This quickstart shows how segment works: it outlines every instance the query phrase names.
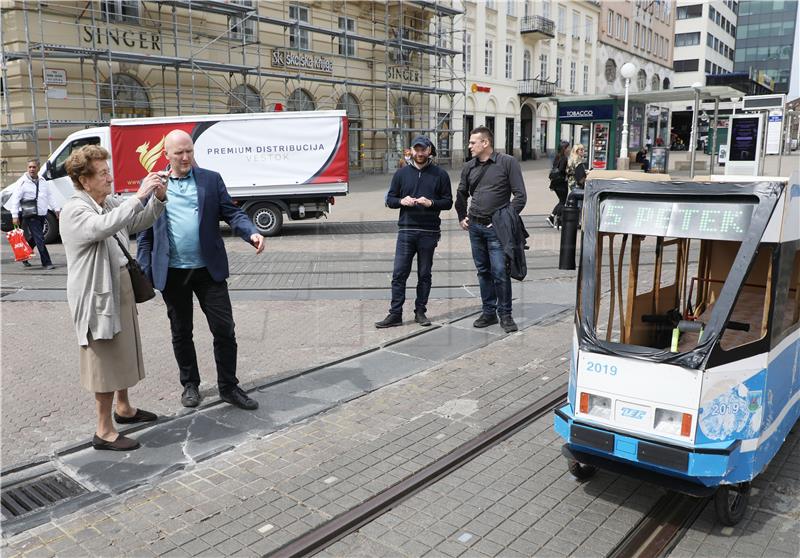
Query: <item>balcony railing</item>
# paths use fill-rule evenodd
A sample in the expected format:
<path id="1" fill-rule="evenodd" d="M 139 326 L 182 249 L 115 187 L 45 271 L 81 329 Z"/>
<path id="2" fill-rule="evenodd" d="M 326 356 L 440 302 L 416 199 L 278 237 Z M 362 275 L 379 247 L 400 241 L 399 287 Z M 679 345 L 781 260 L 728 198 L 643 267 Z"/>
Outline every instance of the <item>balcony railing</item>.
<path id="1" fill-rule="evenodd" d="M 531 36 L 542 39 L 551 38 L 555 38 L 555 23 L 550 19 L 539 16 L 528 16 L 522 18 L 520 29 L 521 34 Z"/>
<path id="2" fill-rule="evenodd" d="M 519 80 L 518 87 L 518 93 L 520 96 L 533 97 L 544 97 L 551 96 L 555 93 L 556 83 L 536 78 Z"/>

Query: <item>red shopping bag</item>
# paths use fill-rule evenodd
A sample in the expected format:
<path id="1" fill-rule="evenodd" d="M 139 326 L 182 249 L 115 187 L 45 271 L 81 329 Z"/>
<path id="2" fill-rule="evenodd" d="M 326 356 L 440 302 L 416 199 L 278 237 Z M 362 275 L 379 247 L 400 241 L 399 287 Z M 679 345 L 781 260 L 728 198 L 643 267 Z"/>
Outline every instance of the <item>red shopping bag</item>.
<path id="1" fill-rule="evenodd" d="M 16 262 L 29 260 L 34 252 L 26 240 L 22 229 L 15 227 L 14 229 L 6 234 L 8 240 L 11 246 L 14 256 Z"/>

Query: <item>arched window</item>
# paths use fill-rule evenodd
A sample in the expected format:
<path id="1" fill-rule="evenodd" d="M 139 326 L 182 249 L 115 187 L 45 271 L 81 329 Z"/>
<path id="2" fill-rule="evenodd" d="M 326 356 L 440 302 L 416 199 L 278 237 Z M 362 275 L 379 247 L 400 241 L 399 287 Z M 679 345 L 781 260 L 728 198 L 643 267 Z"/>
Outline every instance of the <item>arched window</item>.
<path id="1" fill-rule="evenodd" d="M 671 84 L 669 78 L 664 78 L 663 83 L 663 88 L 664 90 L 668 90 L 669 89 Z"/>
<path id="2" fill-rule="evenodd" d="M 262 111 L 262 102 L 261 97 L 257 90 L 250 85 L 240 84 L 231 91 L 228 106 L 229 113 L 235 113 L 258 112 Z"/>
<path id="3" fill-rule="evenodd" d="M 299 88 L 294 90 L 287 100 L 287 110 L 292 111 L 308 111 L 315 110 L 315 103 L 311 95 L 306 90 Z"/>
<path id="4" fill-rule="evenodd" d="M 651 82 L 651 89 L 655 91 L 659 90 L 661 86 L 661 82 L 660 77 L 657 73 L 652 77 Z"/>
<path id="5" fill-rule="evenodd" d="M 531 54 L 529 50 L 525 50 L 523 56 L 523 79 L 527 80 L 531 79 Z M 526 4 L 526 10 L 527 8 L 527 2 Z"/>
<path id="6" fill-rule="evenodd" d="M 608 83 L 612 83 L 615 81 L 617 74 L 617 65 L 613 59 L 609 58 L 605 64 L 605 77 Z"/>
<path id="7" fill-rule="evenodd" d="M 113 76 L 99 87 L 101 111 L 101 116 L 104 121 L 114 118 L 137 117 L 151 117 L 152 113 L 148 94 L 144 86 L 135 78 L 126 74 L 119 74 Z"/>
<path id="8" fill-rule="evenodd" d="M 341 96 L 337 104 L 337 110 L 346 110 L 349 126 L 348 144 L 349 152 L 349 163 L 351 167 L 359 168 L 361 165 L 361 130 L 362 126 L 359 103 L 354 95 L 347 93 Z"/>
<path id="9" fill-rule="evenodd" d="M 639 91 L 645 91 L 647 84 L 647 76 L 645 70 L 639 70 L 637 77 L 637 86 Z"/>

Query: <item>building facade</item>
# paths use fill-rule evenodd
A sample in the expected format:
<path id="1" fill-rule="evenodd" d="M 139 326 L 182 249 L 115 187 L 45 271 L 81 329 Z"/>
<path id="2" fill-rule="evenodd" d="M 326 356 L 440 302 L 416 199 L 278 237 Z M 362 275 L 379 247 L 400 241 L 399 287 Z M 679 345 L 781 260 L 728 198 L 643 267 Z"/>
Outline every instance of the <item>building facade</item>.
<path id="1" fill-rule="evenodd" d="M 466 19 L 462 60 L 468 83 L 463 124 L 465 132 L 477 126 L 486 126 L 494 131 L 496 149 L 513 154 L 523 160 L 544 156 L 555 149 L 556 104 L 547 98 L 554 95 L 594 93 L 596 88 L 596 35 L 600 10 L 598 2 L 541 0 L 513 1 L 468 1 L 463 4 Z"/>
<path id="2" fill-rule="evenodd" d="M 72 130 L 107 124 L 111 118 L 208 114 L 281 110 L 346 109 L 350 124 L 350 164 L 353 171 L 380 172 L 394 168 L 414 134 L 427 133 L 436 136 L 442 163 L 464 158 L 451 147 L 463 143 L 459 128 L 466 87 L 462 67 L 454 61 L 462 52 L 453 49 L 457 36 L 463 36 L 463 13 L 450 2 L 291 1 L 169 2 L 114 0 L 79 2 L 46 2 L 3 0 L 2 21 L 2 149 L 3 185 L 23 171 L 26 157 L 46 157 Z"/>
<path id="3" fill-rule="evenodd" d="M 763 71 L 773 82 L 774 93 L 788 93 L 791 80 L 792 63 L 798 55 L 795 34 L 798 17 L 798 0 L 741 0 L 738 7 L 738 24 L 736 28 L 736 48 L 734 71 L 738 72 Z"/>
<path id="4" fill-rule="evenodd" d="M 677 0 L 674 45 L 674 68 L 675 72 L 674 87 L 689 87 L 696 83 L 706 85 L 706 75 L 730 74 L 734 67 L 735 40 L 737 29 L 737 20 L 738 2 L 731 0 L 715 0 L 711 2 L 701 2 L 697 0 Z"/>

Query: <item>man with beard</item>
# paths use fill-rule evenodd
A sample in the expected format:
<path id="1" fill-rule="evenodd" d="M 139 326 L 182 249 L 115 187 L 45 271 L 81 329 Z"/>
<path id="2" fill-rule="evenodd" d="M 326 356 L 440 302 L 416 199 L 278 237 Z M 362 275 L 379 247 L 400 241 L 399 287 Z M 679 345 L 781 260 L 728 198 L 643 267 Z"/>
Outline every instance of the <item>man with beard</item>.
<path id="1" fill-rule="evenodd" d="M 400 209 L 398 224 L 399 229 L 397 238 L 392 283 L 392 300 L 388 316 L 374 325 L 379 329 L 402 325 L 402 313 L 405 300 L 406 282 L 411 270 L 412 262 L 416 254 L 418 275 L 415 304 L 415 321 L 422 326 L 431 326 L 430 322 L 426 315 L 428 298 L 431 288 L 431 274 L 434 252 L 440 237 L 440 211 L 451 209 L 453 202 L 449 174 L 431 161 L 437 152 L 431 141 L 426 136 L 417 136 L 411 144 L 412 155 L 411 164 L 403 167 L 394 174 L 386 199 L 387 208 Z"/>

